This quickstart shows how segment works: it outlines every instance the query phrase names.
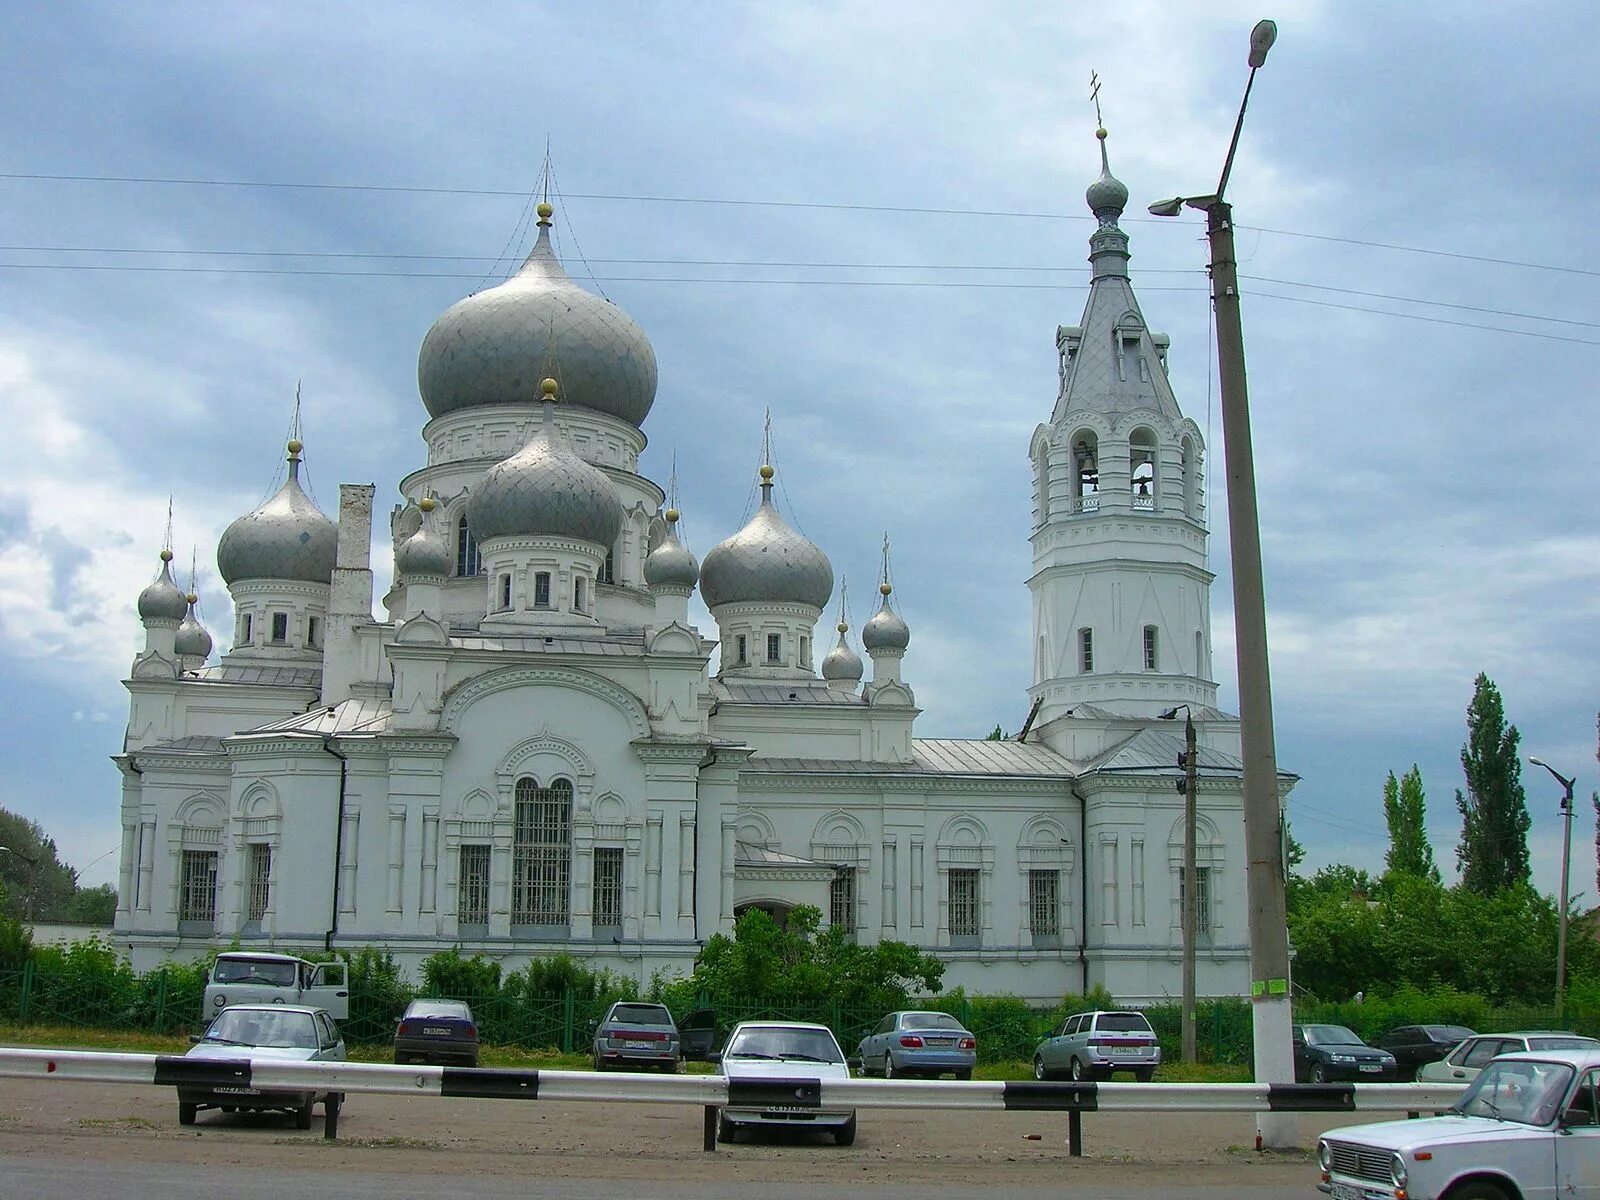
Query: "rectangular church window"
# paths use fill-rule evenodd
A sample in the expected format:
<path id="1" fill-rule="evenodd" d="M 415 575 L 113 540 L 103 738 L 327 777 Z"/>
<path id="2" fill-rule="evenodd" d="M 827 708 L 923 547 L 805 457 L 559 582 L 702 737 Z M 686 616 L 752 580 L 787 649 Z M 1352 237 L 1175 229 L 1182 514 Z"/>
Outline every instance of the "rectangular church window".
<path id="1" fill-rule="evenodd" d="M 458 925 L 462 927 L 476 926 L 486 928 L 488 923 L 489 905 L 490 861 L 491 849 L 490 845 L 461 845 L 460 850 L 460 867 L 457 911 Z"/>
<path id="2" fill-rule="evenodd" d="M 748 661 L 748 657 L 747 653 L 748 649 L 747 636 L 742 634 L 736 636 L 736 665 L 745 665 Z"/>
<path id="3" fill-rule="evenodd" d="M 215 921 L 217 880 L 217 852 L 184 849 L 182 853 L 181 868 L 179 921 L 185 922 L 211 923 Z"/>
<path id="4" fill-rule="evenodd" d="M 829 920 L 831 925 L 838 926 L 853 934 L 855 926 L 856 892 L 856 868 L 849 866 L 835 867 L 835 877 L 829 888 Z"/>
<path id="5" fill-rule="evenodd" d="M 536 572 L 534 578 L 534 596 L 533 603 L 534 607 L 543 608 L 550 608 L 551 580 L 550 572 Z"/>
<path id="6" fill-rule="evenodd" d="M 1087 628 L 1079 629 L 1080 672 L 1085 674 L 1094 672 L 1093 642 L 1092 630 Z"/>
<path id="7" fill-rule="evenodd" d="M 573 581 L 573 610 L 580 613 L 585 612 L 585 596 L 584 579 L 576 576 Z"/>
<path id="8" fill-rule="evenodd" d="M 621 847 L 597 847 L 594 851 L 594 887 L 593 920 L 597 935 L 609 930 L 619 930 L 623 922 L 623 906 L 624 852 Z"/>
<path id="9" fill-rule="evenodd" d="M 313 615 L 308 617 L 307 636 L 307 646 L 313 648 L 319 646 L 321 637 L 321 621 L 319 617 Z"/>
<path id="10" fill-rule="evenodd" d="M 1153 625 L 1146 625 L 1143 632 L 1144 644 L 1144 666 L 1147 671 L 1158 671 L 1158 628 Z"/>
<path id="11" fill-rule="evenodd" d="M 504 573 L 498 576 L 498 589 L 497 608 L 501 611 L 510 610 L 512 601 L 512 576 L 508 573 Z"/>
<path id="12" fill-rule="evenodd" d="M 953 944 L 959 944 L 958 939 L 974 945 L 979 935 L 980 922 L 979 907 L 979 870 L 969 868 L 953 868 L 948 873 L 948 910 L 949 932 Z"/>
<path id="13" fill-rule="evenodd" d="M 285 644 L 288 639 L 288 614 L 283 612 L 273 612 L 271 616 L 271 643 L 276 644 Z"/>
<path id="14" fill-rule="evenodd" d="M 1031 869 L 1029 873 L 1029 909 L 1030 931 L 1036 944 L 1058 938 L 1060 933 L 1059 904 L 1059 889 L 1060 871 L 1053 869 Z"/>
<path id="15" fill-rule="evenodd" d="M 250 644 L 253 632 L 253 614 L 245 613 L 240 616 L 238 643 L 242 645 Z"/>
<path id="16" fill-rule="evenodd" d="M 264 918 L 268 906 L 272 855 L 271 845 L 266 844 L 251 844 L 248 848 L 247 882 L 248 886 L 246 922 L 259 924 Z"/>
<path id="17" fill-rule="evenodd" d="M 1208 932 L 1210 927 L 1209 916 L 1210 898 L 1209 867 L 1196 867 L 1196 931 L 1202 933 Z M 1180 868 L 1178 872 L 1179 879 L 1178 894 L 1180 909 L 1180 923 L 1185 894 L 1183 872 Z"/>
<path id="18" fill-rule="evenodd" d="M 781 634 L 767 634 L 766 647 L 766 661 L 770 664 L 776 664 L 781 662 Z"/>

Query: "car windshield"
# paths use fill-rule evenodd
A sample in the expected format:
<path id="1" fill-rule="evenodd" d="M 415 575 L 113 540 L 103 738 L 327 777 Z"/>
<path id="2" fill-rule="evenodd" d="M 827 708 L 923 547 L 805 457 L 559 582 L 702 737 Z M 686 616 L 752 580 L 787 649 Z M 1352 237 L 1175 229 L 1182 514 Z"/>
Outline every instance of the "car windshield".
<path id="1" fill-rule="evenodd" d="M 1307 1045 L 1364 1045 L 1362 1039 L 1347 1027 L 1332 1025 L 1311 1025 L 1303 1027 Z"/>
<path id="2" fill-rule="evenodd" d="M 247 1046 L 285 1048 L 318 1048 L 318 1041 L 312 1014 L 267 1008 L 231 1008 L 225 1010 L 214 1019 L 205 1036 L 206 1040 Z"/>
<path id="3" fill-rule="evenodd" d="M 257 959 L 237 959 L 219 958 L 215 963 L 212 978 L 213 982 L 220 984 L 256 983 L 288 987 L 294 986 L 297 978 L 297 965 L 292 962 Z"/>
<path id="4" fill-rule="evenodd" d="M 1473 1082 L 1453 1110 L 1465 1116 L 1485 1117 L 1534 1125 L 1544 1125 L 1554 1120 L 1561 1100 L 1570 1085 L 1574 1072 L 1569 1064 L 1529 1060 L 1498 1060 L 1486 1067 Z"/>
<path id="5" fill-rule="evenodd" d="M 1136 1013 L 1103 1013 L 1097 1019 L 1095 1026 L 1099 1030 L 1150 1032 L 1150 1025 L 1143 1015 Z"/>
<path id="6" fill-rule="evenodd" d="M 824 1029 L 769 1027 L 755 1027 L 739 1030 L 725 1051 L 724 1057 L 732 1059 L 793 1059 L 826 1063 L 842 1063 L 843 1057 L 831 1033 Z"/>
<path id="7" fill-rule="evenodd" d="M 618 1004 L 613 1009 L 608 1019 L 612 1023 L 620 1023 L 650 1026 L 668 1026 L 674 1024 L 670 1012 L 662 1006 L 643 1004 Z"/>
<path id="8" fill-rule="evenodd" d="M 901 1027 L 919 1029 L 938 1029 L 963 1030 L 961 1024 L 953 1017 L 947 1014 L 935 1012 L 914 1012 L 904 1014 Z"/>
<path id="9" fill-rule="evenodd" d="M 465 1003 L 455 1001 L 422 999 L 410 1002 L 402 1018 L 432 1018 L 456 1020 L 471 1020 L 471 1011 Z"/>

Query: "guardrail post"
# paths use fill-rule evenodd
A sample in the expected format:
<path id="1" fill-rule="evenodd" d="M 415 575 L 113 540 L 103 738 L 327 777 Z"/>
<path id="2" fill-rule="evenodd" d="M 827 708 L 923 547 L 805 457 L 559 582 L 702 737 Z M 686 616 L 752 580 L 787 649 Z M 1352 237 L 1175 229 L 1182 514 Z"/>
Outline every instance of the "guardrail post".
<path id="1" fill-rule="evenodd" d="M 337 1139 L 337 1133 L 339 1113 L 342 1103 L 342 1093 L 329 1092 L 325 1101 L 324 1140 L 333 1141 Z"/>
<path id="2" fill-rule="evenodd" d="M 1083 1153 L 1082 1136 L 1082 1113 L 1077 1110 L 1071 1110 L 1068 1115 L 1069 1119 L 1069 1135 L 1068 1140 L 1070 1157 L 1082 1157 Z"/>
<path id="3" fill-rule="evenodd" d="M 713 1153 L 716 1149 L 718 1118 L 718 1107 L 713 1105 L 705 1105 L 703 1117 L 703 1151 Z"/>

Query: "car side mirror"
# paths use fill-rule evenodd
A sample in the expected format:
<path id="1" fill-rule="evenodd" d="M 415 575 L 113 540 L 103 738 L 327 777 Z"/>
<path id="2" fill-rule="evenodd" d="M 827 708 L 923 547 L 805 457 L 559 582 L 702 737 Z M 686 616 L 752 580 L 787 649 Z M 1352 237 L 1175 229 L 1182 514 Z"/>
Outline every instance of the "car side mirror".
<path id="1" fill-rule="evenodd" d="M 862 1059 L 858 1056 L 854 1056 L 846 1059 L 846 1067 L 853 1070 L 861 1069 L 862 1065 Z"/>
<path id="2" fill-rule="evenodd" d="M 720 1063 L 723 1057 L 722 1050 L 710 1050 L 706 1056 L 706 1061 L 713 1063 Z"/>
<path id="3" fill-rule="evenodd" d="M 188 1041 L 190 1045 L 196 1045 L 201 1043 L 204 1039 L 204 1035 L 200 1033 L 191 1033 L 188 1037 Z"/>

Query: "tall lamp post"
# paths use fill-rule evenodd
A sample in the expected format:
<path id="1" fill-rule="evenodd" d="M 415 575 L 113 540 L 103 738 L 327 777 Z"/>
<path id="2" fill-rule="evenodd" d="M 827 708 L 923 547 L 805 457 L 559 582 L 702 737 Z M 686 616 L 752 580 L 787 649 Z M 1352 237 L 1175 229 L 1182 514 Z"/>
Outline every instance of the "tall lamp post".
<path id="1" fill-rule="evenodd" d="M 1221 416 L 1226 456 L 1243 766 L 1243 792 L 1250 930 L 1255 1079 L 1260 1082 L 1287 1082 L 1293 1079 L 1288 947 L 1282 845 L 1282 819 L 1274 739 L 1259 531 L 1232 213 L 1224 198 L 1254 78 L 1276 38 L 1276 24 L 1266 19 L 1255 26 L 1250 36 L 1249 75 L 1218 185 L 1213 194 L 1178 198 L 1148 206 L 1152 216 L 1178 216 L 1186 205 L 1206 213 L 1219 370 Z M 1284 1147 L 1295 1143 L 1295 1121 L 1282 1115 L 1257 1114 L 1258 1144 Z"/>
<path id="2" fill-rule="evenodd" d="M 1158 714 L 1158 719 L 1171 720 L 1183 709 L 1185 720 L 1185 749 L 1178 760 L 1185 773 L 1178 786 L 1185 796 L 1184 817 L 1184 844 L 1182 874 L 1182 967 L 1181 1058 L 1184 1063 L 1193 1063 L 1197 1060 L 1195 1017 L 1196 989 L 1196 952 L 1199 892 L 1196 859 L 1197 791 L 1197 755 L 1196 732 L 1189 704 L 1179 704 Z"/>
<path id="3" fill-rule="evenodd" d="M 1558 935 L 1555 1003 L 1558 1019 L 1564 1012 L 1564 1000 L 1566 981 L 1566 950 L 1568 918 L 1570 850 L 1574 785 L 1576 779 L 1563 776 L 1541 758 L 1531 755 L 1528 760 L 1530 764 L 1543 767 L 1564 787 L 1564 796 L 1561 802 L 1564 828 L 1561 868 L 1560 905 L 1558 920 Z"/>

